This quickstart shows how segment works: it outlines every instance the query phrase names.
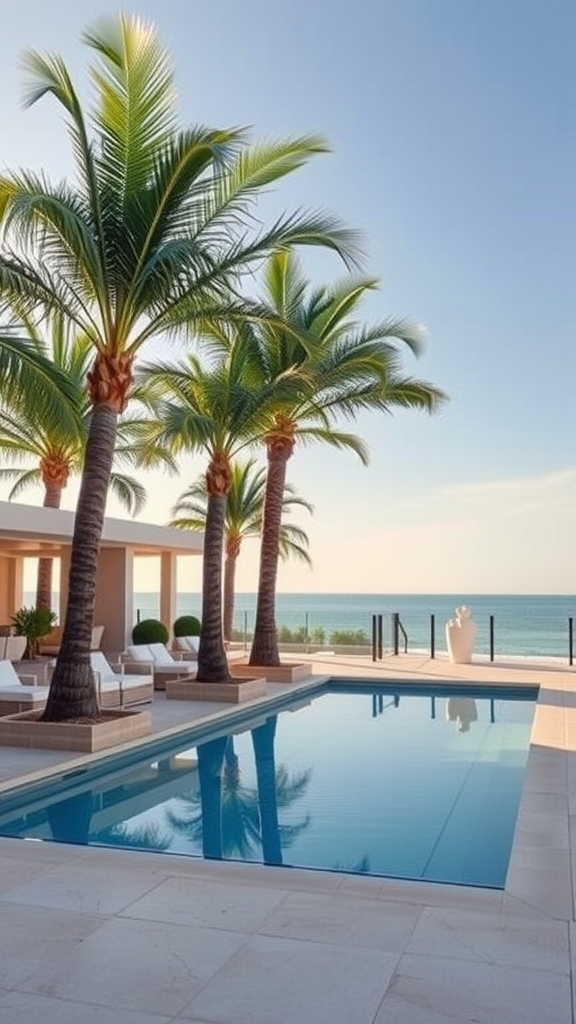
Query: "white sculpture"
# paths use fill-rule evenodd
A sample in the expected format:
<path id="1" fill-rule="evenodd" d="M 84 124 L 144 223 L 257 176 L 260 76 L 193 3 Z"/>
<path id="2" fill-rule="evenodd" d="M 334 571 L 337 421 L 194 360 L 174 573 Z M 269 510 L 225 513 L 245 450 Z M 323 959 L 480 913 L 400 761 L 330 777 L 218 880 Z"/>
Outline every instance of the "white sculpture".
<path id="1" fill-rule="evenodd" d="M 450 662 L 457 664 L 470 663 L 472 659 L 472 652 L 477 628 L 471 617 L 471 610 L 465 606 L 461 606 L 455 609 L 456 618 L 449 620 L 446 624 L 446 639 L 449 658 Z"/>

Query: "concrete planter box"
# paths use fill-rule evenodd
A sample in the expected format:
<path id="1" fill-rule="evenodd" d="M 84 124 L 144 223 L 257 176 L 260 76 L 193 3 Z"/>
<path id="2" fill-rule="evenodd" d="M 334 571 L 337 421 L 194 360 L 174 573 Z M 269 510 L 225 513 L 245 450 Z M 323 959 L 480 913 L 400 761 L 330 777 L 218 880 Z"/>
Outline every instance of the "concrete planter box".
<path id="1" fill-rule="evenodd" d="M 101 711 L 102 721 L 94 723 L 52 722 L 38 721 L 42 711 L 30 711 L 0 718 L 0 745 L 62 750 L 89 753 L 116 746 L 151 733 L 151 716 L 149 711 L 110 711 Z"/>
<path id="2" fill-rule="evenodd" d="M 277 666 L 252 666 L 245 663 L 234 662 L 234 674 L 241 677 L 253 675 L 263 676 L 270 682 L 296 682 L 304 680 L 310 677 L 312 673 L 312 665 L 304 663 L 287 662 Z"/>
<path id="3" fill-rule="evenodd" d="M 176 700 L 190 700 L 220 702 L 238 704 L 265 695 L 267 682 L 266 678 L 254 678 L 252 668 L 251 677 L 243 678 L 235 678 L 220 682 L 202 682 L 192 678 L 187 679 L 183 678 L 166 681 L 166 698 Z"/>

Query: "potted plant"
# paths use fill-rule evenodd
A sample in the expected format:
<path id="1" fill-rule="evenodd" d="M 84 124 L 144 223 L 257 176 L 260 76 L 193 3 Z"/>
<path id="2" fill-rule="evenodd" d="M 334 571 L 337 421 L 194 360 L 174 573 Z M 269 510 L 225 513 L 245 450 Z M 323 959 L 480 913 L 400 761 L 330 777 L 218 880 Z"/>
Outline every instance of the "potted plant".
<path id="1" fill-rule="evenodd" d="M 45 607 L 30 607 L 22 606 L 12 617 L 12 622 L 17 636 L 26 636 L 27 644 L 24 655 L 24 659 L 34 659 L 38 653 L 39 642 L 48 635 L 58 619 L 56 613 Z"/>

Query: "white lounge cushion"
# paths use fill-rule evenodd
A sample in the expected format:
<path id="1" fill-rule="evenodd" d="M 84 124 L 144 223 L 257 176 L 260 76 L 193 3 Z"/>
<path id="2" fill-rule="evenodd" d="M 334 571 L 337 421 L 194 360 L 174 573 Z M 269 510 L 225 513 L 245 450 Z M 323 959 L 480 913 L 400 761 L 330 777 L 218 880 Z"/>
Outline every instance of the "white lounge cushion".
<path id="1" fill-rule="evenodd" d="M 148 645 L 148 647 L 151 653 L 156 666 L 166 665 L 170 666 L 174 664 L 175 660 L 164 643 L 152 643 Z"/>
<path id="2" fill-rule="evenodd" d="M 123 689 L 131 689 L 141 687 L 147 684 L 153 685 L 153 676 L 149 676 L 142 674 L 120 674 L 116 677 Z"/>
<path id="3" fill-rule="evenodd" d="M 195 675 L 198 669 L 198 665 L 197 661 L 179 660 L 175 660 L 171 663 L 157 664 L 154 665 L 154 672 L 160 675 L 172 674 L 189 675 Z"/>
<path id="4" fill-rule="evenodd" d="M 23 682 L 32 685 L 36 684 L 37 678 L 35 674 L 26 675 L 22 674 L 23 678 L 21 679 L 10 660 L 0 660 L 0 687 L 5 687 L 20 686 Z"/>
<path id="5" fill-rule="evenodd" d="M 115 674 L 111 666 L 104 655 L 101 651 L 94 651 L 90 653 L 90 661 L 92 670 L 98 674 L 102 682 L 110 681 L 114 681 L 115 677 Z"/>
<path id="6" fill-rule="evenodd" d="M 152 682 L 153 678 L 152 674 L 148 675 L 144 674 L 125 674 L 123 670 L 117 671 L 112 667 L 102 652 L 91 652 L 90 658 L 92 670 L 98 674 L 103 682 L 113 682 L 117 684 L 130 685 L 144 685 L 148 682 Z"/>
<path id="7" fill-rule="evenodd" d="M 0 703 L 3 701 L 18 701 L 24 703 L 39 703 L 46 700 L 49 692 L 49 687 L 45 686 L 25 685 L 19 683 L 11 686 L 2 684 L 0 687 Z"/>
<path id="8" fill-rule="evenodd" d="M 154 660 L 154 667 L 158 672 L 172 671 L 180 673 L 189 672 L 195 672 L 197 668 L 196 662 L 184 661 L 173 657 L 164 644 L 158 643 L 153 643 L 148 645 L 150 651 Z"/>
<path id="9" fill-rule="evenodd" d="M 133 645 L 127 647 L 128 660 L 136 662 L 146 662 L 150 663 L 154 661 L 149 645 L 143 644 Z"/>
<path id="10" fill-rule="evenodd" d="M 101 642 L 105 628 L 105 626 L 101 625 L 96 625 L 98 626 L 93 626 L 91 636 L 91 651 L 97 651 L 100 647 Z"/>
<path id="11" fill-rule="evenodd" d="M 127 690 L 150 686 L 150 699 L 152 698 L 153 674 L 126 674 L 122 671 L 116 673 L 103 653 L 98 651 L 90 654 L 91 666 L 97 678 L 97 686 L 100 693 L 115 690 L 121 695 Z"/>
<path id="12" fill-rule="evenodd" d="M 199 650 L 200 642 L 200 636 L 188 636 L 175 637 L 174 643 L 177 650 L 197 655 Z"/>
<path id="13" fill-rule="evenodd" d="M 5 638 L 5 644 L 4 659 L 11 661 L 20 661 L 24 656 L 27 644 L 27 640 L 25 636 L 10 636 Z"/>

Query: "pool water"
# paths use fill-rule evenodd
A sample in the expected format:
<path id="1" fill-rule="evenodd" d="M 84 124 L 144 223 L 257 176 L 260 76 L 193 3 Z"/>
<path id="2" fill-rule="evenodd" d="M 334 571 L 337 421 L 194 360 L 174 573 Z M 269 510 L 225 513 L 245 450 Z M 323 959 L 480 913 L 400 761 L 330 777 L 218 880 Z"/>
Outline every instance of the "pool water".
<path id="1" fill-rule="evenodd" d="M 108 766 L 25 791 L 0 803 L 0 834 L 38 839 L 148 849 L 199 857 L 220 858 L 493 887 L 504 887 L 529 745 L 536 689 L 499 691 L 407 688 L 390 689 L 331 686 L 268 715 L 246 720 L 228 730 L 192 735 L 131 763 L 108 762 Z"/>

